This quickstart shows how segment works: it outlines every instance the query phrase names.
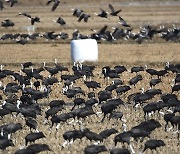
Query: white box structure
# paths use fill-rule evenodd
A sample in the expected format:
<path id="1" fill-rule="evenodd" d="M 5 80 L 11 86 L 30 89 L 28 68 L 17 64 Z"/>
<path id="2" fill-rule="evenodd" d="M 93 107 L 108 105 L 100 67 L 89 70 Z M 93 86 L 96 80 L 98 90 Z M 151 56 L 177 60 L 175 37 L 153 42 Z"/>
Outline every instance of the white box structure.
<path id="1" fill-rule="evenodd" d="M 81 63 L 86 61 L 91 62 L 97 61 L 98 59 L 98 48 L 97 41 L 94 39 L 83 39 L 79 40 L 72 40 L 71 43 L 71 58 L 73 62 L 79 62 Z"/>

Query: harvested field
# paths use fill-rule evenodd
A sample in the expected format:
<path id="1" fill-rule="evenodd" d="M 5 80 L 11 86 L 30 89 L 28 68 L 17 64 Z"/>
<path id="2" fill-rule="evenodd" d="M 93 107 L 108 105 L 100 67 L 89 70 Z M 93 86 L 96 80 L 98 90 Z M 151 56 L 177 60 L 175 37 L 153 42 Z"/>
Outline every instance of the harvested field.
<path id="1" fill-rule="evenodd" d="M 25 1 L 19 0 L 19 4 L 15 4 L 11 9 L 8 4 L 5 4 L 5 8 L 0 14 L 0 22 L 8 18 L 15 22 L 15 26 L 6 28 L 0 26 L 0 37 L 5 33 L 13 34 L 20 33 L 27 34 L 26 27 L 30 26 L 30 22 L 26 17 L 16 15 L 20 12 L 27 12 L 34 16 L 40 17 L 41 23 L 35 23 L 35 32 L 42 34 L 53 31 L 57 34 L 64 32 L 68 34 L 69 38 L 65 40 L 60 39 L 56 40 L 47 40 L 41 37 L 36 40 L 29 40 L 26 45 L 17 44 L 15 40 L 0 40 L 0 65 L 4 66 L 0 72 L 0 99 L 0 116 L 3 109 L 11 110 L 5 107 L 5 100 L 9 99 L 14 106 L 15 112 L 5 115 L 0 118 L 0 153 L 5 154 L 10 154 L 15 153 L 18 149 L 27 148 L 25 145 L 25 136 L 31 132 L 26 124 L 27 116 L 23 115 L 23 108 L 38 105 L 41 109 L 41 115 L 37 114 L 34 119 L 37 121 L 37 130 L 45 134 L 45 138 L 36 140 L 35 143 L 48 145 L 51 150 L 40 153 L 55 154 L 79 154 L 84 153 L 85 148 L 89 145 L 93 144 L 97 141 L 91 141 L 85 136 L 81 139 L 76 139 L 73 143 L 62 147 L 66 140 L 62 137 L 64 133 L 71 130 L 81 130 L 85 128 L 89 128 L 89 130 L 98 134 L 103 130 L 113 128 L 119 132 L 114 134 L 103 140 L 99 145 L 104 145 L 107 149 L 104 154 L 109 153 L 112 148 L 126 148 L 133 153 L 133 152 L 126 142 L 124 146 L 120 141 L 115 147 L 114 142 L 115 136 L 123 132 L 130 131 L 132 128 L 149 119 L 155 119 L 162 125 L 149 133 L 149 137 L 145 137 L 143 140 L 132 137 L 130 142 L 136 153 L 143 153 L 178 154 L 180 149 L 179 129 L 175 134 L 176 127 L 170 129 L 171 125 L 170 122 L 166 131 L 165 126 L 164 114 L 170 113 L 169 110 L 175 112 L 175 108 L 180 104 L 172 105 L 172 100 L 179 104 L 180 96 L 179 90 L 172 92 L 172 86 L 180 83 L 174 79 L 178 78 L 180 71 L 180 46 L 178 38 L 176 41 L 163 39 L 157 34 L 151 39 L 145 39 L 140 45 L 137 41 L 122 39 L 110 42 L 104 41 L 98 41 L 99 57 L 98 62 L 92 63 L 86 63 L 82 65 L 94 66 L 92 80 L 100 83 L 100 88 L 90 89 L 85 85 L 84 80 L 84 69 L 73 67 L 70 55 L 70 43 L 74 29 L 78 29 L 83 35 L 90 35 L 93 29 L 100 30 L 104 25 L 108 26 L 108 30 L 112 31 L 111 27 L 122 27 L 117 22 L 119 17 L 109 17 L 106 19 L 94 16 L 94 12 L 100 12 L 99 7 L 109 11 L 108 8 L 109 1 L 85 1 L 79 0 L 75 2 L 71 0 L 61 2 L 58 8 L 54 12 L 50 12 L 51 6 L 45 6 L 46 0 L 37 1 Z M 138 2 L 134 1 L 122 1 L 112 0 L 111 3 L 116 9 L 122 9 L 120 16 L 130 24 L 134 34 L 140 30 L 140 26 L 149 25 L 157 29 L 163 25 L 168 28 L 176 27 L 180 26 L 180 1 L 142 1 Z M 78 121 L 70 118 L 64 122 L 58 122 L 60 126 L 57 130 L 55 125 L 51 128 L 52 123 L 51 116 L 46 120 L 46 110 L 50 109 L 49 103 L 54 100 L 62 100 L 65 102 L 64 109 L 58 111 L 54 116 L 70 113 L 74 104 L 74 99 L 79 97 L 87 101 L 89 92 L 95 92 L 95 97 L 99 102 L 99 92 L 104 91 L 107 86 L 112 85 L 113 79 L 119 79 L 123 81 L 122 85 L 130 86 L 130 90 L 118 95 L 116 90 L 120 85 L 113 89 L 109 100 L 119 98 L 124 102 L 124 105 L 118 105 L 113 111 L 122 112 L 124 120 L 108 119 L 108 115 L 102 123 L 103 115 L 101 106 L 107 103 L 107 100 L 92 106 L 92 110 L 99 115 L 94 114 Z M 35 94 L 27 92 L 23 87 L 24 81 L 22 84 L 17 78 L 18 74 L 21 76 L 28 76 L 21 68 L 20 64 L 26 62 L 33 62 L 33 69 L 43 69 L 38 73 L 34 70 L 35 74 L 42 75 L 38 79 L 30 73 L 28 78 L 30 82 L 26 87 L 34 89 L 34 91 L 43 97 L 34 102 Z M 156 94 L 150 99 L 141 102 L 137 102 L 133 99 L 128 101 L 128 97 L 132 94 L 142 93 L 142 90 L 146 91 L 150 89 L 150 80 L 159 78 L 162 80 L 151 89 L 160 89 L 162 94 Z M 5 150 L 1 150 L 1 139 L 7 136 L 6 125 L 12 123 L 20 123 L 23 128 L 10 135 L 14 146 L 7 147 Z M 76 94 L 75 97 L 68 98 L 67 93 L 63 93 L 63 88 L 66 92 L 66 81 L 61 79 L 63 75 L 73 75 L 78 78 L 74 80 L 74 84 L 69 88 L 79 87 L 84 93 Z M 109 66 L 113 72 L 116 65 L 122 66 L 123 65 L 128 69 L 121 73 L 117 73 L 118 77 L 109 80 L 103 76 L 102 71 L 104 66 Z M 48 71 L 48 68 L 56 69 L 54 62 L 57 58 L 58 65 L 65 67 L 70 71 L 59 71 L 52 76 L 57 79 L 57 82 L 51 85 L 45 85 L 44 80 L 52 77 Z M 92 16 L 87 23 L 83 22 L 77 22 L 77 18 L 72 16 L 71 8 L 80 8 Z M 142 109 L 148 104 L 158 103 L 160 100 L 164 103 L 162 108 L 149 116 L 146 120 Z M 149 149 L 143 152 L 145 142 L 150 139 L 160 139 L 164 141 L 165 146 L 157 148 L 156 152 Z M 63 26 L 51 22 L 60 16 L 63 17 L 68 25 Z M 16 106 L 22 95 L 28 95 L 31 104 L 22 101 L 18 109 Z M 6 89 L 7 83 L 17 83 L 18 90 L 16 92 Z M 161 70 L 166 72 L 162 75 L 151 75 L 146 71 L 150 68 L 155 69 L 156 73 Z M 141 75 L 142 79 L 133 86 L 128 82 L 137 75 Z M 178 98 L 165 102 L 162 98 L 165 94 L 172 94 Z M 133 66 L 142 66 L 145 70 L 135 73 L 129 72 Z M 36 91 L 35 86 L 30 84 L 37 81 L 41 82 Z M 174 70 L 169 70 L 166 65 L 168 61 Z M 84 107 L 86 103 L 75 107 L 75 109 Z M 11 74 L 7 74 L 6 70 L 10 70 L 15 71 Z M 179 116 L 179 112 L 176 112 L 174 116 Z M 47 68 L 42 65 L 45 61 Z M 29 114 L 34 111 L 29 110 Z M 51 88 L 50 92 L 46 89 Z M 29 146 L 34 143 L 28 143 Z M 31 67 L 27 69 L 31 71 Z M 7 75 L 3 76 L 4 72 Z"/>

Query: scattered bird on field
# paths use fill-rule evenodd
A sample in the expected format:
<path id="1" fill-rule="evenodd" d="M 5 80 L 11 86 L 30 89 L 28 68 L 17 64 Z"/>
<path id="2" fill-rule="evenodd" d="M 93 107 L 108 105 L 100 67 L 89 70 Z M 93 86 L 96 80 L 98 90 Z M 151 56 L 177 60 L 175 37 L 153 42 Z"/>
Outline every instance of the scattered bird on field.
<path id="1" fill-rule="evenodd" d="M 138 75 L 130 79 L 129 82 L 130 85 L 134 85 L 135 87 L 135 83 L 136 84 L 143 79 L 142 75 L 138 74 L 140 75 Z"/>
<path id="2" fill-rule="evenodd" d="M 46 136 L 42 133 L 44 132 L 39 132 L 35 133 L 33 132 L 29 134 L 25 137 L 25 144 L 27 147 L 28 142 L 35 142 L 35 140 L 40 139 L 45 137 Z"/>
<path id="3" fill-rule="evenodd" d="M 26 125 L 30 128 L 30 132 L 32 128 L 33 129 L 37 131 L 39 131 L 37 129 L 37 125 L 38 125 L 36 121 L 37 120 L 35 120 L 32 118 L 27 118 L 26 121 Z"/>
<path id="4" fill-rule="evenodd" d="M 10 139 L 0 139 L 0 149 L 5 150 L 6 150 L 6 148 L 10 146 L 14 146 L 14 144 L 12 140 Z"/>
<path id="5" fill-rule="evenodd" d="M 179 132 L 180 120 L 180 116 L 178 115 L 176 116 L 172 116 L 174 117 L 170 118 L 170 122 L 174 129 L 175 128 L 178 130 L 176 131 L 178 134 L 178 139 L 179 137 Z"/>
<path id="6" fill-rule="evenodd" d="M 64 100 L 52 100 L 49 104 L 50 108 L 57 107 L 61 107 L 65 105 L 65 104 Z"/>
<path id="7" fill-rule="evenodd" d="M 121 17 L 119 15 L 119 20 L 121 20 L 117 23 L 120 23 L 122 26 L 130 28 L 130 24 L 129 26 L 126 21 Z"/>
<path id="8" fill-rule="evenodd" d="M 27 44 L 28 42 L 28 41 L 24 39 L 19 39 L 21 40 L 16 40 L 16 43 L 23 45 Z"/>
<path id="9" fill-rule="evenodd" d="M 36 152 L 30 149 L 21 149 L 21 148 L 14 153 L 16 154 L 36 154 Z"/>
<path id="10" fill-rule="evenodd" d="M 116 65 L 114 68 L 114 69 L 116 72 L 116 73 L 120 74 L 126 71 L 127 71 L 126 67 L 122 65 Z"/>
<path id="11" fill-rule="evenodd" d="M 95 92 L 89 92 L 88 94 L 88 98 L 91 99 L 91 98 L 95 98 L 95 94 L 96 96 Z"/>
<path id="12" fill-rule="evenodd" d="M 110 4 L 109 3 L 109 7 L 111 11 L 110 15 L 115 16 L 117 16 L 120 11 L 121 13 L 121 9 L 116 11 L 115 11 L 113 6 Z"/>
<path id="13" fill-rule="evenodd" d="M 73 110 L 78 104 L 78 106 L 84 104 L 85 104 L 85 100 L 82 98 L 75 98 L 74 101 L 74 105 L 71 110 Z"/>
<path id="14" fill-rule="evenodd" d="M 180 91 L 180 84 L 178 84 L 173 86 L 172 87 L 172 93 L 175 92 L 176 92 Z"/>
<path id="15" fill-rule="evenodd" d="M 116 91 L 117 95 L 119 95 L 120 93 L 120 95 L 124 93 L 125 93 L 131 89 L 131 87 L 129 86 L 123 85 L 125 86 L 121 86 L 117 87 L 115 91 Z"/>
<path id="16" fill-rule="evenodd" d="M 53 107 L 49 109 L 45 112 L 45 118 L 48 119 L 51 115 L 51 117 L 56 115 L 59 111 L 62 111 L 63 107 Z"/>
<path id="17" fill-rule="evenodd" d="M 107 151 L 107 148 L 103 145 L 91 145 L 87 146 L 84 150 L 84 154 L 96 154 Z"/>
<path id="18" fill-rule="evenodd" d="M 94 92 L 94 89 L 101 88 L 100 83 L 99 83 L 95 81 L 84 81 L 85 84 L 89 89 L 92 88 Z"/>
<path id="19" fill-rule="evenodd" d="M 115 148 L 110 150 L 110 154 L 130 154 L 130 151 L 127 149 L 119 148 Z"/>
<path id="20" fill-rule="evenodd" d="M 1 22 L 1 26 L 4 27 L 13 27 L 15 25 L 14 22 L 13 22 L 9 19 L 5 19 L 5 20 Z"/>
<path id="21" fill-rule="evenodd" d="M 147 150 L 145 149 L 157 150 L 155 149 L 162 146 L 166 146 L 165 145 L 164 141 L 161 140 L 151 139 L 145 142 L 145 146 L 143 152 Z"/>
<path id="22" fill-rule="evenodd" d="M 22 125 L 19 123 L 11 123 L 7 125 L 3 128 L 3 131 L 6 131 L 8 133 L 8 137 L 10 140 L 10 136 L 11 134 L 16 132 L 17 131 L 22 129 Z"/>
<path id="23" fill-rule="evenodd" d="M 81 110 L 81 112 L 80 112 L 76 115 L 78 120 L 81 118 L 84 120 L 86 117 L 90 117 L 92 115 L 96 115 L 97 117 L 97 114 L 93 111 L 92 107 L 87 106 L 85 107 L 86 109 L 85 110 Z"/>
<path id="24" fill-rule="evenodd" d="M 76 141 L 74 140 L 78 139 L 82 139 L 84 136 L 83 132 L 81 131 L 83 130 L 73 130 L 71 131 L 66 131 L 63 135 L 63 137 L 65 141 L 62 145 L 62 147 L 65 147 L 66 143 L 67 145 L 69 141 L 69 143 Z"/>
<path id="25" fill-rule="evenodd" d="M 105 91 L 100 91 L 98 94 L 99 103 L 103 103 L 102 102 L 107 100 L 111 98 L 112 98 L 112 93 L 109 91 L 103 90 Z"/>
<path id="26" fill-rule="evenodd" d="M 118 86 L 123 84 L 123 81 L 119 79 L 114 79 L 112 82 L 112 84 Z"/>
<path id="27" fill-rule="evenodd" d="M 167 128 L 171 118 L 175 116 L 175 113 L 168 113 L 164 115 L 164 119 L 166 123 L 165 126 L 165 131 L 167 131 Z"/>
<path id="28" fill-rule="evenodd" d="M 0 117 L 2 118 L 6 115 L 10 114 L 12 112 L 6 109 L 2 109 L 4 108 L 0 109 Z"/>
<path id="29" fill-rule="evenodd" d="M 108 86 L 104 89 L 107 91 L 111 91 L 111 92 L 117 88 L 118 87 L 114 84 Z"/>
<path id="30" fill-rule="evenodd" d="M 4 0 L 9 3 L 10 3 L 10 7 L 13 7 L 15 3 L 19 3 L 18 2 L 17 0 Z"/>
<path id="31" fill-rule="evenodd" d="M 65 25 L 66 23 L 62 17 L 60 17 L 56 20 L 53 20 L 54 22 L 59 24 L 60 25 Z"/>
<path id="32" fill-rule="evenodd" d="M 111 99 L 106 102 L 107 103 L 102 104 L 101 108 L 102 112 L 104 115 L 101 121 L 102 122 L 103 122 L 107 114 L 111 114 L 119 105 L 123 105 L 123 101 L 120 99 Z"/>
<path id="33" fill-rule="evenodd" d="M 26 149 L 31 150 L 35 153 L 39 153 L 45 151 L 52 151 L 47 144 L 33 144 L 29 145 Z"/>
<path id="34" fill-rule="evenodd" d="M 26 63 L 21 63 L 21 69 L 27 68 L 34 65 L 33 64 L 32 62 L 24 62 Z"/>
<path id="35" fill-rule="evenodd" d="M 68 119 L 73 118 L 73 113 L 69 112 L 70 113 L 63 113 L 59 115 L 55 116 L 57 115 L 52 116 L 51 120 L 52 124 L 51 126 L 52 128 L 54 124 L 56 124 L 56 128 L 57 130 L 60 126 L 60 123 L 63 122 L 67 122 Z"/>
<path id="36" fill-rule="evenodd" d="M 102 142 L 103 141 L 103 137 L 100 135 L 96 133 L 91 131 L 87 128 L 85 129 L 83 129 L 83 134 L 84 132 L 85 137 L 91 141 L 98 141 Z"/>
<path id="37" fill-rule="evenodd" d="M 99 133 L 99 135 L 103 137 L 103 139 L 105 139 L 109 137 L 110 135 L 118 133 L 118 131 L 116 129 L 112 128 L 110 129 L 106 129 Z"/>
<path id="38" fill-rule="evenodd" d="M 130 138 L 132 137 L 132 133 L 129 131 L 125 132 L 119 134 L 114 137 L 114 141 L 115 147 L 119 141 L 120 142 L 124 144 L 125 143 L 127 143 L 129 146 L 132 153 L 135 153 L 134 148 L 133 150 L 132 146 L 130 142 Z"/>
<path id="39" fill-rule="evenodd" d="M 101 12 L 102 13 L 96 14 L 98 13 L 93 13 L 96 15 L 103 18 L 107 18 L 108 13 L 104 10 L 100 8 Z"/>
<path id="40" fill-rule="evenodd" d="M 135 66 L 131 68 L 131 73 L 135 72 L 135 73 L 146 70 L 144 69 L 145 68 L 141 66 L 137 67 L 139 66 Z"/>
<path id="41" fill-rule="evenodd" d="M 108 78 L 106 79 L 110 78 L 112 79 L 115 78 L 119 78 L 119 76 L 117 72 L 115 71 L 117 70 L 112 69 L 108 66 L 106 66 L 102 68 L 102 74 L 104 75 L 104 79 Z"/>
<path id="42" fill-rule="evenodd" d="M 157 84 L 163 81 L 160 80 L 162 79 L 151 79 L 149 83 L 151 88 Z"/>
<path id="43" fill-rule="evenodd" d="M 175 79 L 172 80 L 176 83 L 174 84 L 180 83 L 180 74 L 177 74 L 175 78 Z"/>

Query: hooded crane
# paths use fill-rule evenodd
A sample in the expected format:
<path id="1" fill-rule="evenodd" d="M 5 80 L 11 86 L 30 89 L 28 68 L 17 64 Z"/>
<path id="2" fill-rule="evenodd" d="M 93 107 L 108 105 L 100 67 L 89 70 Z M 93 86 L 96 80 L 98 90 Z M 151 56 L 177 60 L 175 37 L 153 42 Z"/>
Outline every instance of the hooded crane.
<path id="1" fill-rule="evenodd" d="M 33 144 L 29 145 L 26 149 L 33 151 L 35 154 L 45 151 L 52 151 L 47 144 Z"/>
<path id="2" fill-rule="evenodd" d="M 14 145 L 11 139 L 0 139 L 0 149 L 4 150 L 8 147 L 10 146 L 14 146 Z"/>
<path id="3" fill-rule="evenodd" d="M 119 148 L 115 148 L 110 150 L 110 154 L 130 154 L 130 151 L 127 149 Z"/>
<path id="4" fill-rule="evenodd" d="M 143 152 L 147 150 L 147 149 L 156 150 L 156 148 L 163 146 L 165 146 L 165 145 L 164 141 L 161 140 L 151 139 L 145 142 L 145 146 Z"/>
<path id="5" fill-rule="evenodd" d="M 106 147 L 103 145 L 91 145 L 87 146 L 84 150 L 84 154 L 97 154 L 103 152 L 108 151 Z"/>
<path id="6" fill-rule="evenodd" d="M 68 142 L 73 142 L 77 139 L 82 139 L 84 136 L 83 132 L 80 130 L 73 130 L 71 131 L 66 131 L 63 135 L 63 137 L 65 141 L 62 146 L 63 147 L 65 147 L 66 144 L 68 144 Z"/>
<path id="7" fill-rule="evenodd" d="M 28 142 L 35 142 L 35 140 L 40 139 L 45 137 L 46 136 L 42 133 L 44 132 L 40 132 L 34 133 L 33 132 L 29 134 L 25 137 L 25 143 L 27 147 Z"/>
<path id="8" fill-rule="evenodd" d="M 85 84 L 89 89 L 92 88 L 94 92 L 94 89 L 101 88 L 100 83 L 99 83 L 95 81 L 84 81 Z"/>

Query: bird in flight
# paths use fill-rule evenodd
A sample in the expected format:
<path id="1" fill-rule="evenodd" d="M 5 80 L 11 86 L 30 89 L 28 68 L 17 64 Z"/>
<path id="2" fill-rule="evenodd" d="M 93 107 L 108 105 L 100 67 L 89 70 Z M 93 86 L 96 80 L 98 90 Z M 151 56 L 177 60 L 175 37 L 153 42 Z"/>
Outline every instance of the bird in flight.
<path id="1" fill-rule="evenodd" d="M 101 8 L 100 7 L 101 12 L 99 14 L 95 13 L 94 14 L 98 16 L 103 18 L 107 18 L 108 12 L 107 12 Z"/>
<path id="2" fill-rule="evenodd" d="M 130 27 L 130 25 L 128 25 L 126 21 L 121 17 L 119 15 L 119 20 L 121 20 L 117 22 L 119 23 L 123 26 L 126 27 Z"/>
<path id="3" fill-rule="evenodd" d="M 9 3 L 10 3 L 10 7 L 13 7 L 15 3 L 19 3 L 18 2 L 17 0 L 4 0 Z"/>
<path id="4" fill-rule="evenodd" d="M 82 13 L 79 18 L 78 21 L 79 23 L 83 18 L 85 23 L 86 22 L 87 22 L 89 17 L 91 16 L 88 14 Z"/>
<path id="5" fill-rule="evenodd" d="M 37 16 L 33 17 L 29 14 L 25 12 L 19 12 L 18 16 L 19 15 L 21 15 L 26 17 L 31 20 L 31 25 L 34 25 L 36 21 L 37 22 L 40 22 L 40 18 L 38 17 Z"/>
<path id="6" fill-rule="evenodd" d="M 116 11 L 115 11 L 114 7 L 110 4 L 109 3 L 109 7 L 111 11 L 110 15 L 115 16 L 117 16 L 120 11 L 121 13 L 121 9 Z"/>
<path id="7" fill-rule="evenodd" d="M 53 4 L 51 10 L 52 12 L 56 10 L 56 9 L 59 5 L 60 1 L 58 0 L 47 0 L 49 1 L 45 4 L 48 5 L 53 2 Z"/>
<path id="8" fill-rule="evenodd" d="M 55 22 L 61 25 L 65 25 L 66 23 L 62 17 L 60 17 L 56 20 L 52 20 Z"/>

